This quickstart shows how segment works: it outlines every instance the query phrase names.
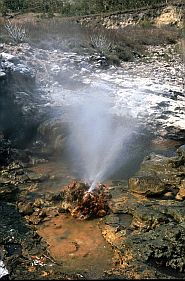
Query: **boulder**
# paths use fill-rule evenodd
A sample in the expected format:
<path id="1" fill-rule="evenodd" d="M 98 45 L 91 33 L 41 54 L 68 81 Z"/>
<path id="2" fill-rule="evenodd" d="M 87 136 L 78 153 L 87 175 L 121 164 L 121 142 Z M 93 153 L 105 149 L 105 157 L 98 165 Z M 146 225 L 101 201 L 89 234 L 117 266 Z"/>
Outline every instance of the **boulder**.
<path id="1" fill-rule="evenodd" d="M 40 107 L 42 97 L 37 92 L 35 77 L 35 73 L 34 69 L 30 68 L 26 64 L 22 63 L 20 58 L 6 53 L 2 53 L 0 60 L 0 127 L 0 131 L 2 131 L 6 139 L 8 138 L 17 142 L 16 144 L 20 146 L 24 145 L 32 140 L 36 132 L 37 127 L 43 117 L 43 108 L 41 113 Z"/>
<path id="2" fill-rule="evenodd" d="M 38 128 L 38 134 L 40 138 L 44 141 L 45 145 L 45 150 L 47 150 L 49 154 L 49 152 L 59 152 L 59 153 L 63 151 L 65 147 L 66 143 L 66 139 L 69 134 L 68 123 L 60 119 L 62 118 L 52 118 L 48 120 L 47 120 L 40 124 L 40 125 Z"/>
<path id="3" fill-rule="evenodd" d="M 167 185 L 163 182 L 157 177 L 146 175 L 142 175 L 144 176 L 136 176 L 129 179 L 128 184 L 129 187 L 131 191 L 136 193 L 143 194 L 147 196 L 151 196 L 158 195 L 165 193 L 167 190 Z"/>
<path id="4" fill-rule="evenodd" d="M 181 157 L 185 160 L 185 145 L 180 146 L 177 150 L 177 155 Z"/>
<path id="5" fill-rule="evenodd" d="M 182 179 L 184 171 L 183 162 L 180 156 L 170 157 L 168 157 L 161 155 L 153 153 L 148 156 L 148 157 L 144 159 L 140 166 L 140 170 L 138 171 L 137 175 L 150 175 L 154 177 L 157 177 L 163 182 L 170 186 L 173 186 L 174 188 L 178 188 Z"/>

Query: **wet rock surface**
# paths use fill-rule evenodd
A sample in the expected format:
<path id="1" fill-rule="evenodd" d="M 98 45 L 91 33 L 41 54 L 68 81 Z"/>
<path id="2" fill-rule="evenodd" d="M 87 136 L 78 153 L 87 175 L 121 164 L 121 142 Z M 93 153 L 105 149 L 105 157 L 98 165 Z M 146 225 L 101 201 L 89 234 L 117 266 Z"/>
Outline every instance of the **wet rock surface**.
<path id="1" fill-rule="evenodd" d="M 15 198 L 6 196 L 6 198 L 1 196 L 0 201 L 0 219 L 1 223 L 0 238 L 0 255 L 8 271 L 7 280 L 32 280 L 55 279 L 66 280 L 66 278 L 71 278 L 74 280 L 81 278 L 78 274 L 65 274 L 62 265 L 57 263 L 49 256 L 46 242 L 42 241 L 41 236 L 39 236 L 33 227 L 30 227 L 30 219 L 29 223 L 25 220 L 26 216 L 31 215 L 35 211 L 31 202 L 21 206 L 19 203 L 17 208 Z M 34 225 L 38 215 L 38 211 L 36 216 L 33 220 Z M 35 208 L 39 206 L 38 202 L 34 204 Z M 42 218 L 46 216 L 42 215 Z"/>
<path id="2" fill-rule="evenodd" d="M 21 66 L 19 70 L 21 76 L 24 81 L 25 71 L 30 80 L 31 87 L 29 92 L 27 88 L 23 90 L 25 83 L 20 83 L 15 95 L 18 103 L 23 109 L 21 116 L 27 116 L 26 123 L 30 121 L 30 115 L 35 121 L 34 125 L 39 125 L 39 132 L 47 137 L 44 130 L 47 123 L 51 130 L 51 135 L 54 133 L 58 142 L 51 139 L 47 140 L 53 148 L 62 146 L 64 139 L 62 128 L 59 128 L 59 121 L 64 122 L 65 113 L 71 104 L 75 104 L 79 100 L 83 99 L 87 93 L 95 91 L 101 92 L 106 83 L 107 96 L 113 97 L 114 110 L 116 114 L 122 116 L 129 115 L 135 117 L 157 134 L 156 136 L 184 142 L 184 93 L 183 89 L 184 85 L 183 56 L 183 43 L 179 42 L 176 44 L 161 46 L 147 46 L 147 50 L 146 55 L 136 59 L 131 62 L 121 62 L 120 66 L 108 65 L 108 67 L 102 67 L 100 55 L 94 51 L 93 55 L 98 59 L 92 61 L 88 48 L 80 49 L 85 55 L 79 55 L 80 51 L 76 52 L 74 48 L 69 51 L 56 46 L 50 49 L 33 46 L 24 43 L 17 46 L 11 46 L 4 44 L 2 48 L 4 54 L 11 53 L 11 57 L 16 58 Z M 14 76 L 15 68 L 15 62 L 8 62 L 13 65 L 11 72 Z M 29 100 L 29 108 L 26 107 L 25 102 Z M 6 73 L 2 65 L 2 72 Z M 6 63 L 8 58 L 4 58 Z"/>
<path id="3" fill-rule="evenodd" d="M 112 260 L 113 254 L 112 247 L 104 239 L 98 224 L 96 220 L 80 220 L 72 217 L 71 215 L 62 213 L 58 216 L 53 218 L 49 221 L 45 222 L 38 227 L 38 233 L 43 239 L 47 241 L 50 254 L 54 260 L 63 265 L 63 270 L 67 270 L 69 272 L 77 272 L 83 276 L 88 279 L 96 279 L 100 278 L 104 275 L 104 271 L 108 270 L 112 265 Z M 93 274 L 92 271 L 92 265 L 93 267 Z"/>
<path id="4" fill-rule="evenodd" d="M 113 181 L 108 187 L 109 195 L 107 199 L 108 212 L 99 217 L 97 226 L 105 240 L 112 248 L 112 253 L 108 251 L 109 265 L 104 264 L 104 272 L 97 271 L 95 276 L 102 279 L 111 278 L 122 278 L 126 279 L 151 278 L 180 279 L 185 277 L 184 268 L 185 223 L 184 200 L 184 145 L 177 149 L 176 155 L 172 157 L 152 154 L 144 159 L 137 174 L 127 181 Z M 76 227 L 81 227 L 81 236 L 85 235 L 82 228 L 87 226 L 89 232 L 92 226 L 90 221 L 94 217 L 88 216 L 88 226 L 84 222 L 84 226 L 78 226 L 78 220 L 83 210 L 73 217 L 73 213 L 80 198 L 82 199 L 87 189 L 85 184 L 74 182 L 65 187 L 59 183 L 59 191 L 43 190 L 46 183 L 50 186 L 58 181 L 57 171 L 52 169 L 47 171 L 45 164 L 22 164 L 16 161 L 1 169 L 1 190 L 0 194 L 1 212 L 1 222 L 0 243 L 1 255 L 8 270 L 11 279 L 20 279 L 20 275 L 28 280 L 33 279 L 59 279 L 70 278 L 74 279 L 85 278 L 92 278 L 95 273 L 82 271 L 74 275 L 70 273 L 69 266 L 75 273 L 75 258 L 74 264 L 70 263 L 65 265 L 67 256 L 73 256 L 78 260 L 84 251 L 82 245 L 78 248 L 76 243 L 75 236 L 68 236 L 69 227 L 68 222 L 71 226 L 70 231 Z M 57 244 L 60 235 L 64 235 L 61 246 L 63 255 L 59 256 L 53 241 Z M 167 186 L 167 189 L 161 191 L 161 186 Z M 74 193 L 82 189 L 82 193 Z M 86 243 L 90 243 L 86 236 Z M 52 235 L 56 234 L 55 241 Z M 65 225 L 60 227 L 60 222 Z M 156 193 L 156 185 L 159 189 Z M 77 221 L 72 223 L 71 219 Z M 54 224 L 56 229 L 52 229 Z"/>
<path id="5" fill-rule="evenodd" d="M 137 177 L 128 182 L 128 187 L 131 192 L 120 182 L 120 185 L 113 188 L 112 193 L 116 193 L 116 189 L 120 189 L 121 195 L 117 197 L 113 196 L 113 199 L 110 205 L 114 214 L 114 219 L 115 223 L 111 223 L 104 227 L 103 232 L 104 238 L 119 251 L 120 263 L 124 266 L 118 274 L 122 272 L 130 279 L 133 271 L 139 268 L 143 271 L 139 278 L 145 278 L 149 272 L 150 278 L 165 278 L 174 279 L 175 277 L 180 279 L 184 277 L 184 204 L 183 197 L 179 198 L 176 194 L 180 192 L 183 187 L 184 181 L 184 160 L 182 161 L 183 147 L 179 148 L 180 154 L 177 153 L 176 157 L 171 158 L 166 158 L 162 160 L 158 157 L 153 158 L 152 163 L 148 160 L 144 160 L 137 174 L 155 174 L 156 178 L 151 177 L 147 184 L 147 191 L 151 189 L 156 184 L 156 180 L 159 176 L 165 185 L 166 181 L 171 189 L 172 194 L 168 195 L 167 193 L 150 194 L 151 196 L 144 192 L 146 185 L 145 176 L 138 181 Z M 127 227 L 123 226 L 119 220 L 119 214 L 123 214 L 123 218 L 128 215 L 132 215 L 132 219 L 130 223 Z M 165 162 L 171 163 L 165 167 Z M 180 164 L 176 165 L 176 163 L 180 161 Z M 171 174 L 171 178 L 167 175 Z"/>
<path id="6" fill-rule="evenodd" d="M 153 176 L 141 176 L 137 177 L 134 177 L 129 179 L 129 187 L 132 192 L 137 192 L 135 193 L 143 194 L 149 196 L 155 195 L 159 195 L 163 193 L 167 190 L 167 186 L 158 178 Z"/>
<path id="7" fill-rule="evenodd" d="M 11 151 L 12 151 L 11 147 L 11 143 L 10 141 L 3 138 L 3 135 L 0 140 L 0 157 L 1 165 L 8 163 L 11 161 Z"/>
<path id="8" fill-rule="evenodd" d="M 84 278 L 85 271 L 87 277 L 91 279 L 93 274 L 98 278 L 103 275 L 103 269 L 99 268 L 99 264 L 96 265 L 96 272 L 92 272 L 91 265 L 92 259 L 90 254 L 92 250 L 94 263 L 96 261 L 95 256 L 97 251 L 101 251 L 103 261 L 105 258 L 104 269 L 108 269 L 111 264 L 112 249 L 108 246 L 107 253 L 102 252 L 106 246 L 106 242 L 102 238 L 97 222 L 94 223 L 94 228 L 90 223 L 81 227 L 76 222 L 76 228 L 80 227 L 80 231 L 76 230 L 83 237 L 77 239 L 74 234 L 70 234 L 74 237 L 68 240 L 63 240 L 61 248 L 62 259 L 52 251 L 49 251 L 50 240 L 43 233 L 48 232 L 47 228 L 53 228 L 53 222 L 55 220 L 56 231 L 59 230 L 58 235 L 61 237 L 55 238 L 60 240 L 63 233 L 68 236 L 68 224 L 65 225 L 66 218 L 61 212 L 69 213 L 69 209 L 72 213 L 77 206 L 77 201 L 70 201 L 70 189 L 65 196 L 65 189 L 59 193 L 42 191 L 42 187 L 45 187 L 46 180 L 50 186 L 54 180 L 56 186 L 57 176 L 53 178 L 54 174 L 39 174 L 40 171 L 34 172 L 35 164 L 34 166 L 27 163 L 27 166 L 16 161 L 1 169 L 2 184 L 0 188 L 0 204 L 1 212 L 0 217 L 1 221 L 0 242 L 0 248 L 1 258 L 6 266 L 9 274 L 8 279 L 28 280 L 37 279 L 58 279 L 63 280 L 70 279 L 75 280 Z M 73 257 L 71 261 L 73 263 L 65 268 L 63 264 L 67 257 L 66 255 L 76 252 L 80 246 L 77 255 L 77 265 L 74 261 Z M 74 196 L 81 198 L 87 189 L 85 184 L 81 184 L 83 193 L 78 194 L 76 188 L 76 194 L 71 195 L 72 200 Z M 86 236 L 86 232 L 91 232 L 94 231 L 93 240 L 90 235 L 88 240 Z M 64 228 L 59 229 L 60 220 L 64 220 Z M 70 226 L 71 232 L 73 232 L 75 221 Z M 64 209 L 65 204 L 70 204 L 71 208 Z M 84 216 L 84 207 L 78 211 Z M 87 256 L 89 272 L 86 272 L 87 267 L 86 256 Z M 84 263 L 82 273 L 80 267 L 81 262 Z M 92 204 L 86 197 L 86 203 Z M 106 215 L 101 213 L 99 217 Z M 55 246 L 51 242 L 51 248 Z M 99 212 L 105 211 L 100 208 Z M 56 250 L 59 245 L 57 241 Z M 92 215 L 96 215 L 95 210 Z M 87 217 L 91 217 L 91 212 Z M 41 234 L 38 229 L 42 229 Z M 55 233 L 53 229 L 51 234 Z M 95 195 L 91 195 L 97 199 Z M 107 264 L 107 257 L 109 260 Z"/>
<path id="9" fill-rule="evenodd" d="M 24 145 L 28 143 L 32 140 L 38 126 L 44 116 L 45 113 L 43 109 L 41 110 L 40 106 L 42 103 L 42 98 L 37 94 L 38 92 L 36 85 L 35 76 L 35 70 L 22 62 L 20 57 L 16 55 L 14 56 L 2 51 L 0 59 L 0 71 L 4 74 L 0 82 L 0 89 L 1 93 L 0 98 L 0 111 L 1 109 L 0 121 L 1 123 L 0 130 L 5 139 L 10 139 L 18 145 Z"/>

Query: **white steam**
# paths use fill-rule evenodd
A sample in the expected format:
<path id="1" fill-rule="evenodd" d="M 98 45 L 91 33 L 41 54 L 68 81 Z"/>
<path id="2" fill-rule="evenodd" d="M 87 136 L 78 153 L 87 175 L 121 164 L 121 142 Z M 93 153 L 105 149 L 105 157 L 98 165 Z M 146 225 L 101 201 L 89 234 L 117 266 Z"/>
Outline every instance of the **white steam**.
<path id="1" fill-rule="evenodd" d="M 79 176 L 89 183 L 90 187 L 89 191 L 92 191 L 96 186 L 96 184 L 105 180 L 113 174 L 124 162 L 128 158 L 127 153 L 127 149 L 129 144 L 132 140 L 134 128 L 133 122 L 127 117 L 123 118 L 120 120 L 113 114 L 111 104 L 105 95 L 91 94 L 85 97 L 81 103 L 70 108 L 70 141 L 69 139 L 70 147 L 70 151 L 77 169 L 79 172 Z"/>

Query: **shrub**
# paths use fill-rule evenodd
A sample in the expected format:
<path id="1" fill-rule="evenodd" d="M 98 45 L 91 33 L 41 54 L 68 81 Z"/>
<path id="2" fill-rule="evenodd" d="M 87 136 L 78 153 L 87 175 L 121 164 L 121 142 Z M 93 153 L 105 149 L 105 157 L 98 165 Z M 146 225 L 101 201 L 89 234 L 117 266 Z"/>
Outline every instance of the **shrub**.
<path id="1" fill-rule="evenodd" d="M 22 25 L 14 24 L 9 20 L 5 23 L 5 28 L 7 31 L 10 37 L 13 41 L 13 42 L 17 44 L 23 42 L 27 41 L 28 38 L 26 32 L 25 28 Z"/>
<path id="2" fill-rule="evenodd" d="M 145 28 L 151 27 L 152 24 L 150 20 L 145 18 L 139 22 L 140 26 L 143 26 L 141 27 Z"/>
<path id="3" fill-rule="evenodd" d="M 110 51 L 112 45 L 111 43 L 104 34 L 98 33 L 100 34 L 95 34 L 91 36 L 90 35 L 90 40 L 93 47 L 97 49 L 99 51 L 103 53 Z"/>

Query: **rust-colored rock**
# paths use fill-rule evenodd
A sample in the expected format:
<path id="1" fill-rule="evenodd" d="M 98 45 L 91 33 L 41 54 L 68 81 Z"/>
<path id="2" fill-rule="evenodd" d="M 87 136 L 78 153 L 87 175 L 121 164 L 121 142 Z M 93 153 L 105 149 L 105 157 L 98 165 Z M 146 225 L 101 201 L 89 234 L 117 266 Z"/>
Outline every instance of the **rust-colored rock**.
<path id="1" fill-rule="evenodd" d="M 108 206 L 107 201 L 108 197 L 108 193 L 107 189 L 105 185 L 98 185 L 96 189 L 92 192 L 89 192 L 89 185 L 85 183 L 75 181 L 65 187 L 62 193 L 63 200 L 62 201 L 61 206 L 65 211 L 69 211 L 73 217 L 82 219 L 86 219 L 105 216 L 108 212 Z"/>

